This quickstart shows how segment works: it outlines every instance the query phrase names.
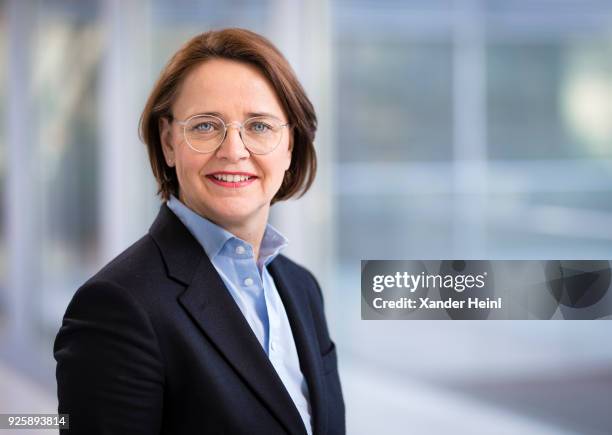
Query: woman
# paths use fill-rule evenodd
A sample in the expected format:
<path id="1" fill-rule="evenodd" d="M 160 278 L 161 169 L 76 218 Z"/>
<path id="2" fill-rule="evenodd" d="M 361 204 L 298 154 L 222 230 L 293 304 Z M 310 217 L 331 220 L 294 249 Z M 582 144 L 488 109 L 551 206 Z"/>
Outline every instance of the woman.
<path id="1" fill-rule="evenodd" d="M 168 62 L 149 98 L 141 118 L 141 133 L 164 204 L 147 234 L 103 268 L 77 291 L 68 307 L 54 347 L 60 413 L 70 414 L 70 434 L 341 434 L 345 432 L 343 400 L 337 367 L 336 348 L 328 333 L 320 288 L 311 273 L 279 253 L 288 241 L 267 222 L 272 203 L 305 193 L 314 179 L 316 164 L 313 140 L 317 124 L 313 107 L 284 57 L 268 40 L 245 29 L 228 29 L 201 34 L 188 41 Z"/>

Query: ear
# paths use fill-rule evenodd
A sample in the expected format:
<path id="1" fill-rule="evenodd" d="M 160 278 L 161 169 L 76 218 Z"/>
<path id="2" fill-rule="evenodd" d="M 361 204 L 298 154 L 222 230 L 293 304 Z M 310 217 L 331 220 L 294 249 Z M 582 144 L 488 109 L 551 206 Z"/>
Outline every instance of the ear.
<path id="1" fill-rule="evenodd" d="M 292 154 L 294 142 L 294 135 L 292 130 L 290 130 L 289 140 L 287 153 L 288 155 L 287 164 L 285 168 L 286 171 L 290 168 L 292 159 Z"/>
<path id="2" fill-rule="evenodd" d="M 171 167 L 175 166 L 176 159 L 174 145 L 172 139 L 172 134 L 171 125 L 168 117 L 163 116 L 159 120 L 159 125 L 158 125 L 161 144 L 164 155 L 167 165 Z"/>
<path id="3" fill-rule="evenodd" d="M 288 130 L 289 132 L 289 143 L 288 148 L 290 152 L 293 150 L 293 146 L 295 138 L 295 136 L 294 131 L 292 126 L 290 126 Z"/>

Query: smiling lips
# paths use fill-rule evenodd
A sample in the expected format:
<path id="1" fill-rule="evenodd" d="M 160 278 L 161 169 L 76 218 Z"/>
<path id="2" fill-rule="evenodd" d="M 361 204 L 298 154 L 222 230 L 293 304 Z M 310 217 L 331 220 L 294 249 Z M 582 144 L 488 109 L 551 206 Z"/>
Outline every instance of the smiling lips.
<path id="1" fill-rule="evenodd" d="M 253 174 L 244 172 L 230 172 L 224 171 L 222 172 L 217 172 L 206 175 L 206 177 L 216 184 L 221 186 L 228 187 L 241 187 L 246 186 L 250 184 L 255 181 L 258 177 Z"/>

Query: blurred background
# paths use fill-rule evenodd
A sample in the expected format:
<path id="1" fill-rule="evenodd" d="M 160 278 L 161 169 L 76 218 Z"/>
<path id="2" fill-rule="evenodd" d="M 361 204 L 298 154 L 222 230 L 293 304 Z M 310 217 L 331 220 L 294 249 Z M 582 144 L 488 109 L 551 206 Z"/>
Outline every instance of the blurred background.
<path id="1" fill-rule="evenodd" d="M 78 287 L 99 268 L 145 233 L 160 207 L 145 150 L 137 135 L 138 118 L 155 78 L 172 53 L 189 37 L 207 30 L 230 26 L 246 27 L 270 38 L 288 58 L 316 107 L 320 122 L 316 143 L 321 166 L 315 185 L 303 199 L 275 205 L 271 220 L 291 240 L 287 255 L 313 270 L 323 287 L 330 330 L 338 347 L 349 434 L 612 434 L 612 323 L 600 321 L 364 321 L 360 319 L 360 259 L 612 259 L 612 3 L 608 0 L 259 0 L 255 1 L 151 0 L 0 0 L 0 412 L 56 412 L 57 402 L 52 345 L 67 304 Z"/>

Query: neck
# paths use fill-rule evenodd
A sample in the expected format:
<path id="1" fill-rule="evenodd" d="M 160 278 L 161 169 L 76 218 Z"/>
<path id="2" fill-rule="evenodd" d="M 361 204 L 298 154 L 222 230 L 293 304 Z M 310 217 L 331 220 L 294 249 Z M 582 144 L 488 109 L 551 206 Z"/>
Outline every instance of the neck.
<path id="1" fill-rule="evenodd" d="M 259 256 L 260 246 L 262 241 L 269 215 L 270 205 L 261 208 L 252 216 L 247 219 L 243 219 L 238 221 L 231 221 L 219 219 L 215 219 L 206 213 L 203 213 L 190 205 L 188 201 L 179 193 L 178 199 L 185 205 L 193 211 L 203 216 L 251 245 L 253 249 L 254 258 L 257 263 Z"/>
<path id="2" fill-rule="evenodd" d="M 250 244 L 252 246 L 255 260 L 257 262 L 259 255 L 260 248 L 267 222 L 269 209 L 264 212 L 263 210 L 259 215 L 245 222 L 231 223 L 223 222 L 218 224 L 231 233 Z"/>

